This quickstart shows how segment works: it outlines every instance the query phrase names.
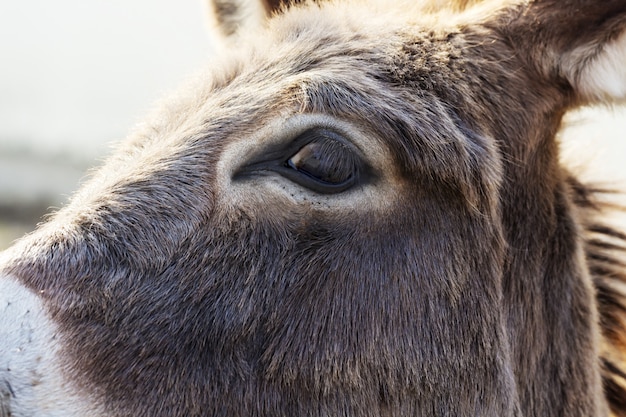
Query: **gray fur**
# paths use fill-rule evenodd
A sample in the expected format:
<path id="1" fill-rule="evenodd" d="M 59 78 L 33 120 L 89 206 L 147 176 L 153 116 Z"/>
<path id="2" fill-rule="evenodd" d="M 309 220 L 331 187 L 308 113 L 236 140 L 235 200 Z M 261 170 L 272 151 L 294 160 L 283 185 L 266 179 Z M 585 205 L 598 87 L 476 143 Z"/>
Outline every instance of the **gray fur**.
<path id="1" fill-rule="evenodd" d="M 600 98 L 619 100 L 605 92 L 590 95 L 585 67 L 626 30 L 626 3 L 622 0 L 491 1 L 463 11 L 469 1 L 443 6 L 437 2 L 381 4 L 353 1 L 290 5 L 262 4 L 261 26 L 247 35 L 223 15 L 224 33 L 239 36 L 237 50 L 223 54 L 213 69 L 166 103 L 156 116 L 131 136 L 68 205 L 6 254 L 2 270 L 41 297 L 46 310 L 59 330 L 62 368 L 83 395 L 111 416 L 588 416 L 625 415 L 619 359 L 624 338 L 624 300 L 617 288 L 624 275 L 602 273 L 596 254 L 610 252 L 611 271 L 621 271 L 619 243 L 609 247 L 593 236 L 625 237 L 609 228 L 598 230 L 603 211 L 591 188 L 581 185 L 560 163 L 555 135 L 565 111 Z M 289 148 L 298 136 L 317 126 L 337 132 L 367 168 L 357 185 L 335 194 L 320 193 L 270 169 L 251 169 Z M 218 12 L 238 3 L 219 1 Z"/>

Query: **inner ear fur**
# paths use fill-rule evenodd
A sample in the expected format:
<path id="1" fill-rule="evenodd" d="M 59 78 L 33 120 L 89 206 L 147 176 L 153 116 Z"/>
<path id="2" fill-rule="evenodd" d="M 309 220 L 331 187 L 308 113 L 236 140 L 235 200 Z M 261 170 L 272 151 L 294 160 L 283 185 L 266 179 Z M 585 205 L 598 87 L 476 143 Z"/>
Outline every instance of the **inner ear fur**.
<path id="1" fill-rule="evenodd" d="M 550 82 L 566 82 L 570 84 L 577 98 L 583 102 L 611 102 L 626 100 L 626 0 L 527 0 L 516 4 L 502 20 L 502 28 L 518 52 L 527 58 L 534 67 Z"/>
<path id="2" fill-rule="evenodd" d="M 236 37 L 244 31 L 254 30 L 262 26 L 268 18 L 285 10 L 290 6 L 305 0 L 209 0 L 209 10 L 213 17 L 214 22 L 221 35 L 230 38 Z"/>
<path id="3" fill-rule="evenodd" d="M 290 0 L 292 1 L 286 0 L 262 0 L 265 5 L 266 9 L 270 15 L 282 12 L 282 11 L 287 9 L 289 6 L 304 2 L 306 0 Z"/>

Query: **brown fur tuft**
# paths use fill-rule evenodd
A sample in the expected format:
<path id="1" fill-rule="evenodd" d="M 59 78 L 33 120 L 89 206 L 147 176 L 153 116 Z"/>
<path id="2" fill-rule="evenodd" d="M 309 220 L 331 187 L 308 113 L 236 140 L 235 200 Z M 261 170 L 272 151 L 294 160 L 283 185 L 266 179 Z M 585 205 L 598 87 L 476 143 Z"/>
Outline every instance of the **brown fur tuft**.
<path id="1" fill-rule="evenodd" d="M 602 333 L 601 347 L 601 368 L 605 393 L 614 417 L 626 417 L 626 261 L 626 234 L 609 224 L 603 217 L 613 211 L 625 212 L 626 208 L 606 201 L 607 197 L 615 197 L 614 192 L 599 188 L 587 186 L 572 180 L 575 204 L 582 212 L 581 217 L 584 229 L 584 240 L 587 263 L 596 288 L 596 296 Z"/>

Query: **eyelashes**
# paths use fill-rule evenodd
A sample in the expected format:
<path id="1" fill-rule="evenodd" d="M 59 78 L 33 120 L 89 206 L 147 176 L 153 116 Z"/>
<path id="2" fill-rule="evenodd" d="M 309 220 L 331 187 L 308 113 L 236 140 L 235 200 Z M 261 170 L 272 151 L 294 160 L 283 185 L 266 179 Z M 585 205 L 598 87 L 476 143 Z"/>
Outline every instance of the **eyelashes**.
<path id="1" fill-rule="evenodd" d="M 334 194 L 346 191 L 363 180 L 367 171 L 367 166 L 354 147 L 349 141 L 336 131 L 325 128 L 312 128 L 302 133 L 280 148 L 269 151 L 257 158 L 255 162 L 249 164 L 239 173 L 249 177 L 260 171 L 272 171 L 301 186 L 321 194 Z"/>
<path id="2" fill-rule="evenodd" d="M 284 163 L 284 167 L 294 172 L 286 174 L 289 179 L 315 191 L 327 193 L 341 192 L 351 187 L 358 179 L 360 172 L 360 160 L 353 150 L 347 146 L 337 133 L 324 129 L 313 129 L 304 133 L 297 138 L 297 142 L 305 143 L 302 147 Z"/>

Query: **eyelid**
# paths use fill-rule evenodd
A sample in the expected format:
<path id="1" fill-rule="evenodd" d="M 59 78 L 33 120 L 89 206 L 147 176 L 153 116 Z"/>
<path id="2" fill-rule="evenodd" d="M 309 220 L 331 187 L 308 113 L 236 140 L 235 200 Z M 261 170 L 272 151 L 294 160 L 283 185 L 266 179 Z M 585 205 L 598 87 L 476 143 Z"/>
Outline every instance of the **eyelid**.
<path id="1" fill-rule="evenodd" d="M 234 175 L 233 179 L 248 177 L 260 172 L 275 172 L 301 186 L 323 194 L 332 194 L 342 192 L 357 184 L 369 171 L 369 166 L 365 163 L 361 154 L 354 145 L 339 133 L 326 127 L 313 127 L 303 132 L 293 139 L 288 144 L 280 146 L 274 146 L 262 153 Z M 337 183 L 327 182 L 310 173 L 300 170 L 293 163 L 292 158 L 298 155 L 307 145 L 315 142 L 332 141 L 345 150 L 346 154 L 350 156 L 347 163 L 354 167 L 353 173 L 344 181 Z"/>

